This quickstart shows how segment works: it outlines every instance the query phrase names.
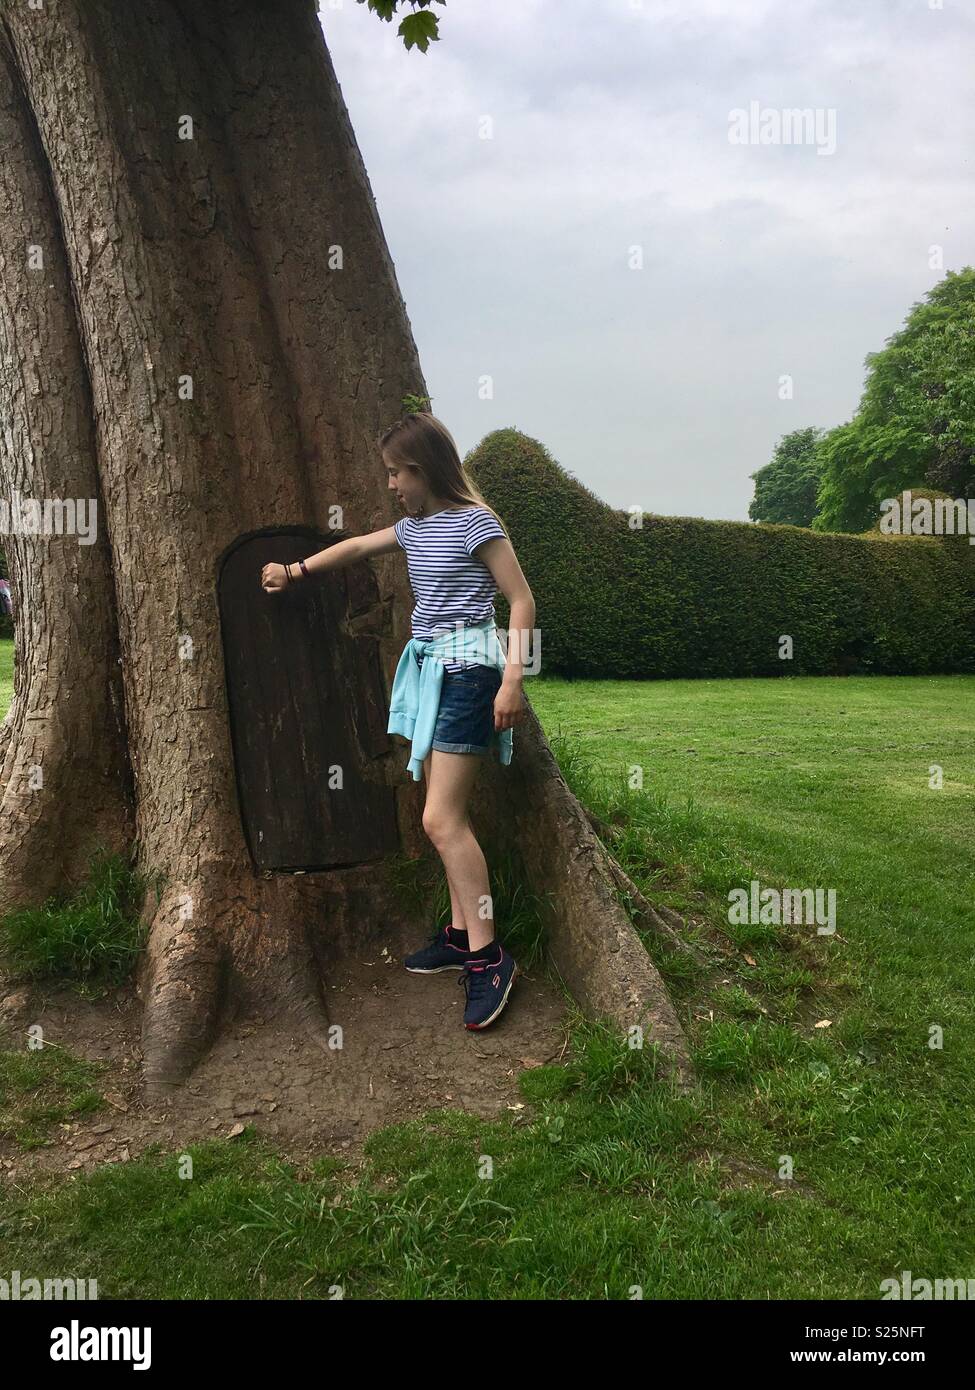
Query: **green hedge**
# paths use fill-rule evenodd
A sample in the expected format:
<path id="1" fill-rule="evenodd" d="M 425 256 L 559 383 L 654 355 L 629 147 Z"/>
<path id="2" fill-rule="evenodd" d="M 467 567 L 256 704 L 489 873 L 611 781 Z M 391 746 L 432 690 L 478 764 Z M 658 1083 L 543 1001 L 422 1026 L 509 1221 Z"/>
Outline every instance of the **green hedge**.
<path id="1" fill-rule="evenodd" d="M 975 672 L 975 550 L 966 539 L 820 533 L 794 526 L 717 521 L 643 515 L 643 529 L 630 529 L 628 512 L 612 510 L 553 461 L 544 447 L 511 428 L 490 433 L 463 461 L 473 479 L 504 520 L 535 598 L 544 672 L 579 677 L 726 677 L 814 674 L 916 674 Z M 793 638 L 793 659 L 784 660 L 777 654 L 782 633 Z M 495 604 L 500 627 L 509 625 L 508 605 L 499 594 Z"/>

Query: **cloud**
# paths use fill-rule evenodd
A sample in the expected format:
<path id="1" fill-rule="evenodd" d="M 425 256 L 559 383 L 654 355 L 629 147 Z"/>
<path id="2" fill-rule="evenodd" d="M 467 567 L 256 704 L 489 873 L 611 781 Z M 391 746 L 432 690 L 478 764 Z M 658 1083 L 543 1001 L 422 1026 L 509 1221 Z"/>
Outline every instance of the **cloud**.
<path id="1" fill-rule="evenodd" d="M 542 440 L 561 463 L 613 506 L 640 503 L 657 512 L 745 519 L 752 490 L 749 474 L 766 463 L 780 435 L 811 423 L 829 427 L 851 417 L 863 388 L 863 358 L 899 327 L 911 305 L 945 274 L 929 266 L 929 247 L 943 246 L 945 269 L 972 263 L 969 71 L 973 22 L 955 6 L 932 10 L 920 0 L 795 0 L 787 6 L 768 0 L 602 0 L 471 0 L 438 8 L 442 40 L 421 56 L 362 6 L 345 0 L 338 9 L 321 6 L 323 28 L 370 176 L 435 405 L 465 452 L 489 430 L 511 423 Z M 819 156 L 814 145 L 733 145 L 728 138 L 730 113 L 753 102 L 763 110 L 805 109 L 834 114 L 836 152 Z M 778 399 L 779 377 L 794 378 L 795 399 Z M 495 384 L 493 401 L 477 398 L 485 375 Z M 642 249 L 642 270 L 628 267 L 634 245 Z"/>

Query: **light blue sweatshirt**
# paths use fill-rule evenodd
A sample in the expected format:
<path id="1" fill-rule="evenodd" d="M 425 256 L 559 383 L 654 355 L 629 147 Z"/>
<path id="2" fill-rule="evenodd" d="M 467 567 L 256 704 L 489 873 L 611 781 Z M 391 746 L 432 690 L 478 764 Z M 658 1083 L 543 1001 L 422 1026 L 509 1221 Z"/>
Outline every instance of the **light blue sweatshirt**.
<path id="1" fill-rule="evenodd" d="M 413 638 L 407 642 L 398 664 L 391 694 L 387 733 L 400 735 L 412 742 L 409 770 L 416 782 L 421 779 L 424 760 L 430 751 L 439 708 L 444 672 L 444 658 L 494 666 L 503 672 L 506 661 L 494 620 L 445 632 L 429 640 Z M 512 756 L 513 730 L 508 728 L 494 735 L 499 748 L 500 762 L 509 765 Z M 417 654 L 424 658 L 421 667 L 417 666 Z"/>

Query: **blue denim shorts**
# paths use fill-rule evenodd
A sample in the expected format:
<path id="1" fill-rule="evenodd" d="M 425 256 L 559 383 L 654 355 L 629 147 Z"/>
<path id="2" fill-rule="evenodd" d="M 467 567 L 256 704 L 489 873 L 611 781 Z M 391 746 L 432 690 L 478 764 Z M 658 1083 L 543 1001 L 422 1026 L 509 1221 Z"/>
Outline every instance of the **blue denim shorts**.
<path id="1" fill-rule="evenodd" d="M 502 681 L 502 673 L 498 668 L 486 665 L 473 665 L 456 672 L 444 670 L 438 713 L 433 734 L 432 749 L 445 752 L 485 754 L 489 752 L 496 735 L 493 704 Z"/>

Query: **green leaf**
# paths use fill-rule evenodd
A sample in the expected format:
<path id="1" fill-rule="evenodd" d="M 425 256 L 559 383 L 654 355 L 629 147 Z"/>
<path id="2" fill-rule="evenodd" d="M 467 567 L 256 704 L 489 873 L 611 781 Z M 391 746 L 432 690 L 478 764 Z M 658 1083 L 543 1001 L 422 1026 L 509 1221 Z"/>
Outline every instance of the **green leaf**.
<path id="1" fill-rule="evenodd" d="M 404 18 L 401 23 L 398 32 L 403 37 L 407 50 L 416 45 L 423 53 L 427 50 L 429 42 L 439 40 L 438 21 L 436 16 L 424 10 Z"/>

